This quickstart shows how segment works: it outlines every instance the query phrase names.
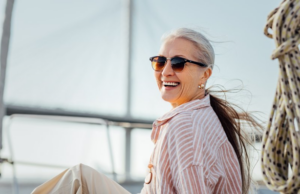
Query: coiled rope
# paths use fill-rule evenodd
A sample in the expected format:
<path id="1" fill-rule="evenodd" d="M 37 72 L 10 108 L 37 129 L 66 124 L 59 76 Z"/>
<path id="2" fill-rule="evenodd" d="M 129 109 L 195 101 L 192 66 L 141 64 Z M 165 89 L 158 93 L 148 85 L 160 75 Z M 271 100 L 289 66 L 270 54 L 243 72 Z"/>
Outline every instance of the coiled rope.
<path id="1" fill-rule="evenodd" d="M 265 182 L 269 188 L 275 191 L 283 193 L 296 193 L 300 194 L 300 175 L 299 171 L 300 163 L 299 159 L 300 145 L 300 137 L 296 129 L 299 129 L 300 117 L 300 55 L 298 45 L 300 42 L 299 25 L 300 17 L 300 0 L 286 0 L 281 3 L 279 7 L 272 11 L 268 16 L 267 24 L 264 30 L 265 35 L 275 40 L 276 48 L 273 53 L 271 59 L 278 59 L 280 66 L 278 83 L 273 105 L 267 127 L 263 137 L 262 156 L 261 160 L 263 177 Z M 291 174 L 288 173 L 290 167 Z M 272 30 L 272 34 L 268 33 Z"/>

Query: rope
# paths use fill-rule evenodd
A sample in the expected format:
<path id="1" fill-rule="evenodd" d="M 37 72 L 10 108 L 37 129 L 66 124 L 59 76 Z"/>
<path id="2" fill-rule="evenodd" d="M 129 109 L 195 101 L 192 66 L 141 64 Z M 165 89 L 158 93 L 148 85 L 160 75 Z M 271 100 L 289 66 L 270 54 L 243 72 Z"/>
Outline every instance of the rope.
<path id="1" fill-rule="evenodd" d="M 275 40 L 276 48 L 273 52 L 271 58 L 278 59 L 280 66 L 278 83 L 269 121 L 265 132 L 263 138 L 262 154 L 261 163 L 263 178 L 267 186 L 272 190 L 283 193 L 296 193 L 300 194 L 300 180 L 299 165 L 300 137 L 297 131 L 299 129 L 300 117 L 300 56 L 298 45 L 300 42 L 299 25 L 300 15 L 300 0 L 284 0 L 279 7 L 274 10 L 269 14 L 266 26 L 264 30 L 265 35 Z M 272 30 L 272 34 L 268 33 Z M 289 169 L 291 174 L 288 173 Z"/>

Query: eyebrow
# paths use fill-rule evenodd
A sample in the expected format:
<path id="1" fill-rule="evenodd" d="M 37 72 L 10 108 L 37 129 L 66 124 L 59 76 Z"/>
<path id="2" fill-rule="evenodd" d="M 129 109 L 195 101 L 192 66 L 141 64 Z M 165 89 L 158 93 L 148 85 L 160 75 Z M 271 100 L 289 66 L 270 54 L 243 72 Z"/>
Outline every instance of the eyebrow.
<path id="1" fill-rule="evenodd" d="M 182 55 L 176 55 L 172 57 L 181 57 L 186 58 L 186 56 Z"/>
<path id="2" fill-rule="evenodd" d="M 182 55 L 175 55 L 170 58 L 177 57 L 181 57 L 186 58 L 186 56 Z M 163 55 L 159 55 L 157 56 L 166 57 Z"/>

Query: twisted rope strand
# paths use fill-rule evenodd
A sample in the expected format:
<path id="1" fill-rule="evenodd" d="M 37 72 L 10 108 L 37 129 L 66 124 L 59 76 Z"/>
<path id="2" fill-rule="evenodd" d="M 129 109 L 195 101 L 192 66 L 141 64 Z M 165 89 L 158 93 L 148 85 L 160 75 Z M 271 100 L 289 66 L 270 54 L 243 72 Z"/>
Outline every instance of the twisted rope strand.
<path id="1" fill-rule="evenodd" d="M 263 178 L 269 188 L 275 191 L 283 193 L 296 193 L 300 194 L 300 177 L 299 168 L 300 162 L 299 157 L 300 147 L 299 136 L 296 127 L 299 129 L 300 117 L 300 97 L 299 93 L 300 83 L 300 53 L 298 47 L 300 43 L 299 25 L 300 17 L 300 0 L 284 0 L 279 7 L 275 9 L 269 14 L 266 26 L 263 32 L 266 36 L 275 40 L 276 49 L 273 52 L 271 58 L 278 59 L 280 69 L 278 82 L 268 125 L 263 137 L 263 142 L 261 164 L 263 174 Z M 291 175 L 289 175 L 289 168 L 291 168 Z"/>

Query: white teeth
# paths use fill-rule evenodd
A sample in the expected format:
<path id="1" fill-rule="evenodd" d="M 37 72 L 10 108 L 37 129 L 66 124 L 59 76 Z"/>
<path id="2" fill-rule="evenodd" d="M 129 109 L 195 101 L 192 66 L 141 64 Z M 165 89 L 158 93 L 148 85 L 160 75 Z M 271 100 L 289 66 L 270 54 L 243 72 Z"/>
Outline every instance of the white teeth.
<path id="1" fill-rule="evenodd" d="M 174 82 L 163 82 L 163 85 L 169 85 L 176 86 L 180 83 Z"/>

